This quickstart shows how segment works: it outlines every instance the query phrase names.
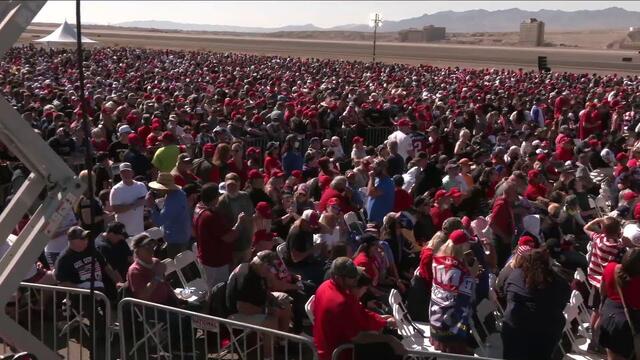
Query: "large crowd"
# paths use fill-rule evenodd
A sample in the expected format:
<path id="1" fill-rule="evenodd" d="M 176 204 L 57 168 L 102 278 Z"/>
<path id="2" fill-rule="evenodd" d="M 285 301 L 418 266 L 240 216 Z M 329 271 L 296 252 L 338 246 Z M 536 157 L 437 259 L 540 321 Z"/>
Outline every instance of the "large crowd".
<path id="1" fill-rule="evenodd" d="M 413 320 L 430 323 L 430 342 L 439 351 L 469 355 L 477 345 L 470 333 L 477 303 L 495 297 L 504 309 L 500 327 L 504 359 L 550 359 L 557 355 L 565 326 L 563 313 L 572 289 L 583 293 L 594 333 L 589 349 L 613 359 L 626 359 L 635 351 L 625 307 L 637 329 L 640 321 L 640 200 L 640 77 L 630 76 L 403 65 L 217 53 L 103 47 L 85 51 L 85 104 L 83 108 L 74 51 L 23 46 L 10 49 L 0 65 L 0 92 L 44 140 L 79 173 L 80 180 L 93 183 L 66 216 L 25 281 L 86 288 L 91 284 L 114 300 L 123 288 L 134 298 L 176 306 L 186 305 L 166 281 L 164 260 L 193 248 L 212 293 L 225 286 L 224 312 L 219 308 L 212 314 L 291 333 L 312 335 L 321 360 L 330 359 L 333 350 L 364 332 L 396 327 L 387 299 L 391 288 L 400 291 Z M 0 173 L 4 204 L 8 203 L 30 172 L 2 145 Z M 314 294 L 313 323 L 310 329 L 304 305 Z M 89 169 L 80 160 L 88 147 L 94 158 Z M 146 231 L 155 226 L 163 229 L 161 238 Z M 576 270 L 587 274 L 584 282 L 574 280 Z M 83 118 L 89 122 L 90 134 L 84 134 Z M 15 233 L 29 220 L 27 213 Z M 93 255 L 99 266 L 91 269 Z"/>

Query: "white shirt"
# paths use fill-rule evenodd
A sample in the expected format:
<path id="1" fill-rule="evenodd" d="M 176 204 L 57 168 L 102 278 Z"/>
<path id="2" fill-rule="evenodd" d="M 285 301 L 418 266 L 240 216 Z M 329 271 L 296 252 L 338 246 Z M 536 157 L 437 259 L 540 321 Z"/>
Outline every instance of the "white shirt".
<path id="1" fill-rule="evenodd" d="M 71 208 L 65 203 L 63 206 L 64 215 L 56 231 L 62 233 L 56 237 L 49 240 L 45 247 L 45 252 L 56 253 L 60 253 L 65 250 L 68 244 L 68 239 L 66 233 L 67 230 L 73 226 L 78 225 L 77 220 Z"/>
<path id="2" fill-rule="evenodd" d="M 147 188 L 143 183 L 134 181 L 132 185 L 128 186 L 121 181 L 112 188 L 110 195 L 110 205 L 123 205 L 130 204 L 141 198 L 145 197 L 147 193 Z M 144 204 L 123 213 L 116 213 L 115 217 L 116 221 L 123 223 L 125 225 L 126 231 L 129 235 L 134 236 L 143 232 L 144 230 Z"/>
<path id="3" fill-rule="evenodd" d="M 389 135 L 388 140 L 390 141 L 395 140 L 398 144 L 398 153 L 406 160 L 412 150 L 413 152 L 413 144 L 410 136 L 406 134 L 399 130 L 398 130 Z"/>

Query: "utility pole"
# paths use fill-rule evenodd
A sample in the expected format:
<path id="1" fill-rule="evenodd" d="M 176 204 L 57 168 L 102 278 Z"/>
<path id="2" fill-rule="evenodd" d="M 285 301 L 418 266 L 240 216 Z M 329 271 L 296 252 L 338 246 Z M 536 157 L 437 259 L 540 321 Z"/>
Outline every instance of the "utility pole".
<path id="1" fill-rule="evenodd" d="M 370 15 L 369 25 L 373 27 L 374 31 L 373 44 L 373 51 L 372 62 L 375 63 L 376 59 L 375 60 L 376 54 L 376 49 L 377 33 L 377 29 L 382 23 L 382 19 L 379 13 L 375 13 Z"/>

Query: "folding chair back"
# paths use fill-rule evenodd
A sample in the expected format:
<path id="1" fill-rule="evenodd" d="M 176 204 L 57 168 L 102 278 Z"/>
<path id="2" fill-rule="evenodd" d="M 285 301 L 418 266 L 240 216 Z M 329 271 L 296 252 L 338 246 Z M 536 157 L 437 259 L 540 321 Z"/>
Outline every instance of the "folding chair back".
<path id="1" fill-rule="evenodd" d="M 314 323 L 313 307 L 315 298 L 315 295 L 312 295 L 309 299 L 305 305 L 305 310 L 308 317 L 312 324 Z"/>
<path id="2" fill-rule="evenodd" d="M 196 291 L 203 294 L 208 294 L 210 290 L 207 284 L 204 272 L 192 251 L 187 250 L 175 256 L 174 262 L 176 267 L 182 278 L 184 284 L 184 288 L 195 288 Z"/>

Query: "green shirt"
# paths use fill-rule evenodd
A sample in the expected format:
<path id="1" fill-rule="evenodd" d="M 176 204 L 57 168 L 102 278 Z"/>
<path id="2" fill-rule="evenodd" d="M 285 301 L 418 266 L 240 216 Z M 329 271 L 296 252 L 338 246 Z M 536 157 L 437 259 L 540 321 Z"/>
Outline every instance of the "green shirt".
<path id="1" fill-rule="evenodd" d="M 180 150 L 178 145 L 169 145 L 160 148 L 156 151 L 153 158 L 152 163 L 160 172 L 169 172 L 175 167 Z"/>

